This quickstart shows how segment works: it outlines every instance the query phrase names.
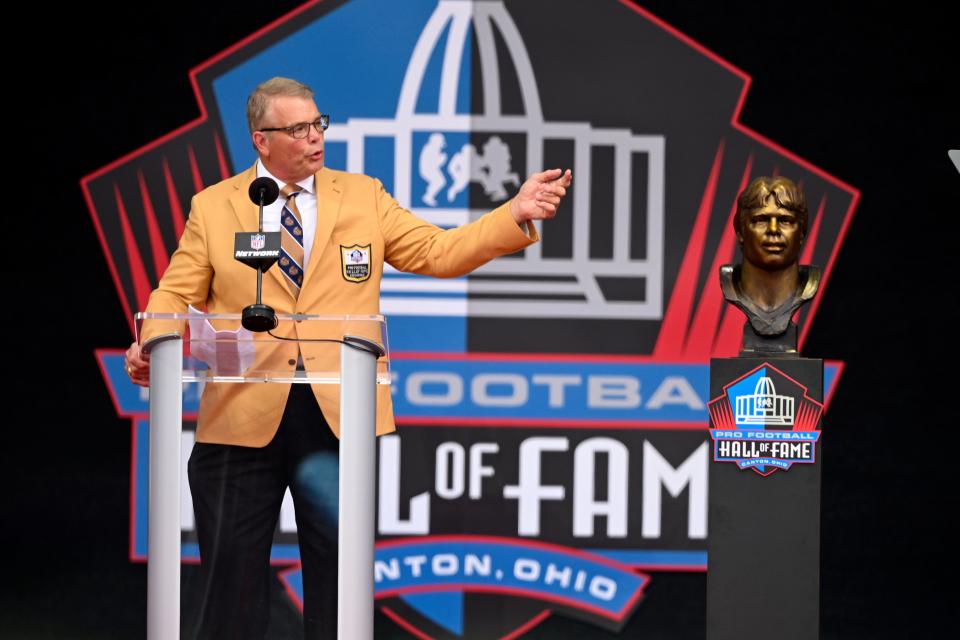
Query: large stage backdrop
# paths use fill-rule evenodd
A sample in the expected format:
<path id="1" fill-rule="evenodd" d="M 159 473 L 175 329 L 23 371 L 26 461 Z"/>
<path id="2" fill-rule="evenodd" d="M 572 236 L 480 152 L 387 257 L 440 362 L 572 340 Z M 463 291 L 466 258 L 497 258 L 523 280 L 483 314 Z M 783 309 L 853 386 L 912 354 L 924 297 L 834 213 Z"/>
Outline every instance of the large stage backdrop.
<path id="1" fill-rule="evenodd" d="M 576 183 L 555 220 L 542 224 L 542 243 L 494 262 L 461 279 L 437 280 L 387 270 L 382 285 L 382 312 L 388 316 L 398 433 L 379 439 L 378 543 L 375 570 L 378 608 L 389 620 L 378 627 L 438 639 L 520 637 L 550 617 L 573 618 L 616 633 L 624 627 L 658 581 L 654 573 L 706 571 L 709 438 L 706 433 L 709 356 L 737 353 L 744 317 L 723 302 L 717 275 L 719 265 L 734 261 L 736 243 L 731 221 L 736 196 L 752 176 L 785 174 L 800 182 L 811 205 L 810 229 L 801 261 L 824 266 L 826 285 L 859 196 L 856 189 L 737 123 L 749 76 L 637 6 L 622 2 L 356 1 L 309 3 L 207 62 L 191 73 L 204 116 L 87 177 L 82 184 L 127 317 L 143 308 L 181 234 L 192 194 L 249 166 L 254 160 L 245 119 L 245 98 L 259 81 L 275 75 L 295 77 L 314 87 L 321 110 L 333 114 L 325 145 L 327 166 L 377 176 L 401 203 L 440 227 L 457 226 L 506 200 L 527 173 L 545 167 L 572 167 Z M 102 352 L 103 377 L 121 416 L 133 418 L 130 560 L 146 560 L 148 436 L 146 397 L 126 380 L 121 354 Z M 291 502 L 275 534 L 274 561 L 289 598 L 298 603 L 302 591 Z M 188 485 L 183 481 L 183 557 L 198 560 Z M 184 388 L 185 411 L 195 417 L 200 388 Z M 827 366 L 826 397 L 835 389 L 842 364 Z M 572 637 L 584 628 L 556 622 L 552 637 Z M 798 318 L 804 337 L 815 319 L 816 302 Z M 193 444 L 193 422 L 183 432 L 184 460 Z M 619 72 L 631 60 L 629 78 Z"/>

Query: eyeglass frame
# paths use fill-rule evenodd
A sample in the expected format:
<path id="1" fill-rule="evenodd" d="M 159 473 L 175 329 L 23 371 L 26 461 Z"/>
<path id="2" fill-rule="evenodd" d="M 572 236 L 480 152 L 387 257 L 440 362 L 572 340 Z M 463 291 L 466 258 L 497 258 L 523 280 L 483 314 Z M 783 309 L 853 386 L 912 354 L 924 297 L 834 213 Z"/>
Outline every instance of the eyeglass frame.
<path id="1" fill-rule="evenodd" d="M 285 127 L 261 128 L 256 131 L 263 132 L 283 131 L 295 139 L 306 139 L 309 135 L 310 127 L 315 128 L 320 135 L 329 128 L 329 122 L 330 118 L 329 114 L 321 114 L 318 119 L 312 122 L 303 122 Z M 304 132 L 302 136 L 297 136 L 293 131 L 301 126 L 305 127 Z"/>

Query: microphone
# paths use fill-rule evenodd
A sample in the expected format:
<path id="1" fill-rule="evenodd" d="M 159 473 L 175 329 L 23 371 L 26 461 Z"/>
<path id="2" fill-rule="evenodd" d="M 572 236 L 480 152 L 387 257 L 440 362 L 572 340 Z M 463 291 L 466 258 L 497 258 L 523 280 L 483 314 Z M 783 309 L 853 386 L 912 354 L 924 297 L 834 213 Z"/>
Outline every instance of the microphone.
<path id="1" fill-rule="evenodd" d="M 256 303 L 243 308 L 241 323 L 243 327 L 252 332 L 264 332 L 275 328 L 278 323 L 275 312 L 270 306 L 262 303 L 262 274 L 279 260 L 281 243 L 280 232 L 263 232 L 263 208 L 276 201 L 280 193 L 279 185 L 269 177 L 261 177 L 252 182 L 248 191 L 251 201 L 259 207 L 258 233 L 240 232 L 235 233 L 235 259 L 257 270 Z"/>
<path id="2" fill-rule="evenodd" d="M 253 203 L 262 206 L 268 206 L 277 200 L 280 193 L 280 189 L 277 183 L 269 177 L 261 177 L 253 181 L 250 186 L 248 192 L 250 198 Z M 262 229 L 262 207 L 261 209 L 261 231 Z"/>

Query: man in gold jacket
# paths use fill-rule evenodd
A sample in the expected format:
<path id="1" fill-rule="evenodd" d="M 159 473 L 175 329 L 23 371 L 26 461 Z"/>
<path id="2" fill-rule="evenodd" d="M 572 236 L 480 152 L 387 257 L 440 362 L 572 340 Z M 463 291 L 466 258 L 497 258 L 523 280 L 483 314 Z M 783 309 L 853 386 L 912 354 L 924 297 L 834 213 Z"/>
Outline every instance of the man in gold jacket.
<path id="1" fill-rule="evenodd" d="M 470 224 L 444 231 L 399 206 L 377 179 L 323 168 L 325 117 L 317 110 L 312 89 L 294 80 L 276 77 L 257 86 L 247 102 L 248 123 L 259 158 L 254 166 L 195 195 L 181 242 L 148 305 L 147 312 L 184 312 L 189 304 L 213 313 L 237 313 L 253 301 L 254 271 L 233 258 L 234 233 L 258 229 L 258 209 L 247 193 L 254 178 L 273 178 L 283 192 L 270 219 L 265 209 L 264 231 L 274 231 L 283 223 L 300 237 L 303 268 L 294 260 L 270 269 L 263 277 L 263 301 L 280 313 L 377 315 L 384 261 L 400 270 L 439 277 L 459 277 L 496 257 L 520 250 L 539 239 L 531 220 L 553 217 L 572 177 L 556 169 L 530 176 L 513 199 Z M 336 638 L 336 524 L 316 507 L 316 478 L 307 483 L 311 461 L 326 456 L 335 463 L 339 430 L 338 386 L 330 385 L 248 384 L 207 384 L 200 405 L 195 446 L 187 466 L 196 517 L 204 584 L 198 635 L 213 638 L 262 638 L 266 632 L 269 608 L 269 553 L 283 495 L 288 485 L 294 500 L 304 574 L 304 616 L 306 637 Z M 127 352 L 127 371 L 134 383 L 149 384 L 149 355 L 140 349 L 165 328 L 147 323 L 140 338 Z M 395 430 L 390 396 L 387 389 L 378 390 L 377 434 Z M 303 342 L 300 353 L 293 345 L 287 365 L 315 369 L 323 358 Z M 352 248 L 360 247 L 362 268 L 348 270 L 345 263 Z M 298 210 L 297 219 L 288 217 L 293 206 Z M 326 494 L 336 496 L 336 488 L 326 487 Z"/>

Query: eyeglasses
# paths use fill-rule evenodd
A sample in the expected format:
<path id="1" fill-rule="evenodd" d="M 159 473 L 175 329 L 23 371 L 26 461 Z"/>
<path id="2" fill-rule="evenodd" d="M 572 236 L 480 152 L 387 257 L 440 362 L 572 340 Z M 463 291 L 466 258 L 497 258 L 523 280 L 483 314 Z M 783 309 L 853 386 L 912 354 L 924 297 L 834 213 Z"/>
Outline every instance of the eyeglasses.
<path id="1" fill-rule="evenodd" d="M 330 116 L 327 114 L 322 114 L 318 119 L 312 122 L 307 122 L 299 123 L 286 127 L 263 128 L 258 130 L 262 132 L 283 131 L 295 139 L 303 139 L 308 136 L 311 126 L 316 129 L 318 134 L 321 134 L 328 128 Z"/>

